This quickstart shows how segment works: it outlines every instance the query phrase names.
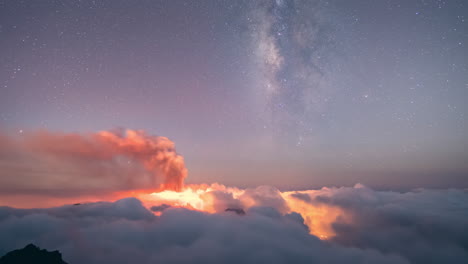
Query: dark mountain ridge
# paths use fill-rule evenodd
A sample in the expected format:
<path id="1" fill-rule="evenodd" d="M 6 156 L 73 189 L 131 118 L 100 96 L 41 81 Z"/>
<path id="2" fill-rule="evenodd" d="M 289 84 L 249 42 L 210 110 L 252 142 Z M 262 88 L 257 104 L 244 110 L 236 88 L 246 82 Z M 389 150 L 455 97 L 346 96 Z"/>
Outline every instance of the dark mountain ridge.
<path id="1" fill-rule="evenodd" d="M 62 260 L 62 254 L 58 251 L 48 251 L 42 248 L 42 250 L 33 244 L 29 244 L 22 249 L 19 249 L 8 252 L 7 254 L 0 258 L 0 264 L 68 264 Z"/>

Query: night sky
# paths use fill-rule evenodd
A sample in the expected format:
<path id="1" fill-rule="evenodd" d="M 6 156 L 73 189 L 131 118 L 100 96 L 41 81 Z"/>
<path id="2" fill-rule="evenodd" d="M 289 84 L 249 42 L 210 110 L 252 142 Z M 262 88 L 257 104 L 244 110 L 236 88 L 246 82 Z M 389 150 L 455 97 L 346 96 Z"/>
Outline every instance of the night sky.
<path id="1" fill-rule="evenodd" d="M 242 187 L 269 184 L 283 189 L 320 187 L 326 185 L 351 186 L 358 182 L 375 188 L 468 187 L 468 134 L 466 129 L 468 78 L 468 2 L 462 0 L 440 1 L 370 1 L 127 1 L 117 0 L 95 1 L 30 1 L 0 0 L 0 129 L 18 134 L 38 130 L 73 132 L 93 132 L 121 127 L 144 130 L 151 134 L 166 136 L 176 143 L 178 153 L 184 156 L 188 172 L 187 183 L 220 183 Z"/>

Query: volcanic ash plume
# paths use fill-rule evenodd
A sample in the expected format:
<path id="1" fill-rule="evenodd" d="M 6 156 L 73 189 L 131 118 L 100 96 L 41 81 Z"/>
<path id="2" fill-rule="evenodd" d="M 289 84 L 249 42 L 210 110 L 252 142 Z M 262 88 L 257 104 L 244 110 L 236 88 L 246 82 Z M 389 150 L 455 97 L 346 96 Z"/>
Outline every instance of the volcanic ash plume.
<path id="1" fill-rule="evenodd" d="M 184 164 L 184 158 L 176 153 L 174 143 L 166 137 L 151 136 L 147 135 L 142 131 L 126 130 L 126 136 L 119 135 L 115 133 L 104 131 L 100 132 L 97 136 L 98 140 L 106 143 L 117 153 L 130 156 L 142 162 L 146 169 L 157 175 L 161 172 L 164 179 L 162 189 L 181 191 L 183 187 L 184 181 L 187 175 L 187 170 Z"/>
<path id="2" fill-rule="evenodd" d="M 10 193 L 32 195 L 38 194 L 57 197 L 91 195 L 102 195 L 117 192 L 150 189 L 154 190 L 159 189 L 177 191 L 182 190 L 184 180 L 187 175 L 183 157 L 176 153 L 174 143 L 165 137 L 153 136 L 148 135 L 142 131 L 129 130 L 115 132 L 105 131 L 90 134 L 62 133 L 45 131 L 29 133 L 22 133 L 18 135 L 0 134 L 0 194 Z"/>

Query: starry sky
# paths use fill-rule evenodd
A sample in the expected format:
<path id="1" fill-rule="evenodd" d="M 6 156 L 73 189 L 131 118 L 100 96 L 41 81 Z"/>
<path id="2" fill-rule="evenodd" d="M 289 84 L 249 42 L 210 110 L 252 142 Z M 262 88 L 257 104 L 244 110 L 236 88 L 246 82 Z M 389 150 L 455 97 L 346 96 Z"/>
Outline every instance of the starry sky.
<path id="1" fill-rule="evenodd" d="M 168 137 L 176 143 L 177 151 L 184 156 L 189 173 L 187 183 L 219 183 L 244 187 L 268 184 L 284 189 L 352 185 L 358 182 L 379 189 L 404 189 L 418 187 L 468 187 L 468 135 L 466 127 L 468 79 L 468 2 L 462 0 L 440 1 L 379 0 L 339 1 L 152 1 L 148 0 L 44 1 L 0 0 L 0 129 L 16 133 L 40 129 L 69 132 L 91 132 L 122 127 L 144 130 L 148 133 Z"/>

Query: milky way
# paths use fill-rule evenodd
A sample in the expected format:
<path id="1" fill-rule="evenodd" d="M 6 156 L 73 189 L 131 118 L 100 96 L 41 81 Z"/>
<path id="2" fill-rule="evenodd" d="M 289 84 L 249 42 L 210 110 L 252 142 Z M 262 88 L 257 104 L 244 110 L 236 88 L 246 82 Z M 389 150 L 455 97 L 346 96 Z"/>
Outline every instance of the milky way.
<path id="1" fill-rule="evenodd" d="M 465 263 L 468 258 L 468 161 L 467 102 L 468 80 L 468 0 L 413 0 L 202 0 L 0 0 L 0 256 L 31 243 L 48 250 L 59 250 L 67 263 L 399 263 Z"/>
<path id="2" fill-rule="evenodd" d="M 422 181 L 433 187 L 466 186 L 466 126 L 467 52 L 466 1 L 394 1 L 378 3 L 374 1 L 163 1 L 5 1 L 0 1 L 0 127 L 16 134 L 38 129 L 79 133 L 119 127 L 142 129 L 151 134 L 165 135 L 177 143 L 191 172 L 190 182 L 195 183 L 218 181 L 233 185 L 253 186 L 267 182 L 284 188 L 363 183 L 378 188 L 412 188 Z M 286 173 L 289 179 L 287 183 L 282 178 Z M 214 167 L 204 166 L 209 160 Z M 389 174 L 398 180 L 389 180 Z"/>
<path id="3" fill-rule="evenodd" d="M 256 4 L 247 20 L 253 20 L 251 27 L 252 38 L 258 61 L 260 72 L 264 75 L 257 88 L 262 89 L 261 96 L 266 102 L 265 108 L 268 110 L 267 125 L 273 128 L 275 133 L 292 133 L 292 140 L 296 140 L 298 146 L 302 144 L 302 139 L 310 135 L 314 128 L 314 118 L 324 113 L 327 97 L 332 93 L 326 78 L 331 78 L 331 71 L 327 67 L 327 61 L 331 61 L 333 46 L 333 35 L 327 33 L 332 30 L 331 22 L 324 13 L 324 4 L 317 2 L 283 1 L 261 1 Z"/>

